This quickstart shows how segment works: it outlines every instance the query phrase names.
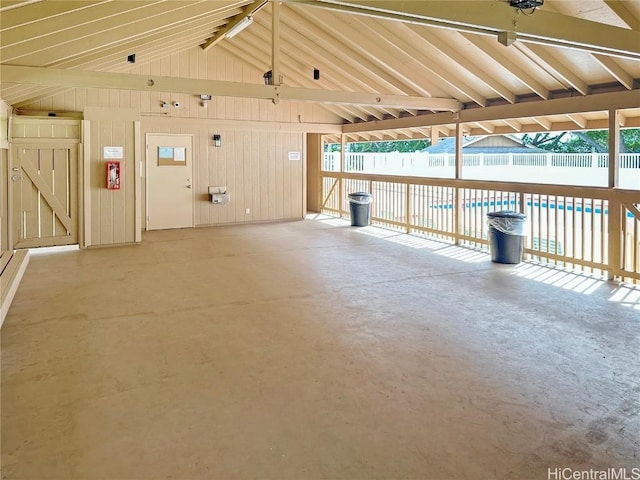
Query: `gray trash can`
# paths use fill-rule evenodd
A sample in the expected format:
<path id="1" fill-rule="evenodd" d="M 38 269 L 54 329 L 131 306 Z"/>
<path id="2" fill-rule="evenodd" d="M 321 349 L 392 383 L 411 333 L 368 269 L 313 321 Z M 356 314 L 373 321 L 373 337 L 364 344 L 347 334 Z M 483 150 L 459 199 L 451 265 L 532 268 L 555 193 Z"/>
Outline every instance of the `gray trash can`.
<path id="1" fill-rule="evenodd" d="M 491 254 L 491 260 L 496 263 L 513 264 L 521 263 L 524 249 L 524 239 L 526 215 L 519 212 L 507 210 L 487 213 L 488 223 L 489 242 Z"/>
<path id="2" fill-rule="evenodd" d="M 371 211 L 370 211 L 372 200 L 372 195 L 366 192 L 358 192 L 354 193 L 348 194 L 350 206 L 351 220 L 351 226 L 367 226 L 370 224 L 371 216 Z"/>

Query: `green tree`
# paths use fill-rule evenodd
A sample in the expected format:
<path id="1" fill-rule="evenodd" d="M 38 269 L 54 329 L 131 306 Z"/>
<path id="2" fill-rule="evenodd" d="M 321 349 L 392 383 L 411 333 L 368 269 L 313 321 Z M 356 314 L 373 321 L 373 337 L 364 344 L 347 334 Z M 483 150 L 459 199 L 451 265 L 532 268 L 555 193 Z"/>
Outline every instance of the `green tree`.
<path id="1" fill-rule="evenodd" d="M 584 153 L 595 152 L 604 153 L 608 152 L 608 130 L 595 130 L 593 131 L 553 132 L 543 132 L 530 135 L 530 134 L 523 135 L 522 140 L 525 143 L 548 151 L 560 153 Z M 626 129 L 620 131 L 620 153 L 636 153 L 640 152 L 640 129 Z"/>
<path id="2" fill-rule="evenodd" d="M 429 139 L 421 139 L 417 140 L 387 141 L 365 142 L 352 142 L 346 143 L 346 152 L 372 153 L 381 153 L 396 152 L 409 153 L 418 151 L 428 147 L 432 144 Z M 332 152 L 340 150 L 340 144 L 330 144 L 325 146 L 325 152 Z"/>

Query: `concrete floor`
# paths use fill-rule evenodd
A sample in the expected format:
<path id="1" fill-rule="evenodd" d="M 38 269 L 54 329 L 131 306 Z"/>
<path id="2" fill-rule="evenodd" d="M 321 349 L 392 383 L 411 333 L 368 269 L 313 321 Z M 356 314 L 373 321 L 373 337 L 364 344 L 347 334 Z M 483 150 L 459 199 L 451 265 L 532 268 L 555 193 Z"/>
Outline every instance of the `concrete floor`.
<path id="1" fill-rule="evenodd" d="M 141 246 L 34 255 L 2 329 L 2 479 L 11 479 L 495 479 L 548 479 L 555 469 L 640 468 L 640 291 L 526 264 L 515 266 L 492 264 L 487 255 L 372 228 L 351 228 L 344 220 L 313 220 L 291 223 L 152 232 L 145 234 Z"/>

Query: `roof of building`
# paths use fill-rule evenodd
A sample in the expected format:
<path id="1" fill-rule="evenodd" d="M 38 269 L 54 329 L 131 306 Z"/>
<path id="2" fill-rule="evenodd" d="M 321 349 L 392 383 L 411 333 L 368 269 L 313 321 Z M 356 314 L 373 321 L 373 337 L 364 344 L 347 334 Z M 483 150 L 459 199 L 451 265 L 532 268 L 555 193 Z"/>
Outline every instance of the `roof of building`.
<path id="1" fill-rule="evenodd" d="M 484 136 L 476 137 L 463 137 L 463 153 L 484 153 L 488 154 L 503 153 L 544 153 L 547 151 L 522 143 L 517 137 L 502 135 L 492 137 L 493 142 L 489 145 L 484 145 L 482 141 L 488 137 Z M 446 138 L 440 140 L 437 145 L 431 146 L 422 150 L 431 154 L 448 153 L 455 153 L 455 138 Z M 495 145 L 503 139 L 504 145 Z"/>

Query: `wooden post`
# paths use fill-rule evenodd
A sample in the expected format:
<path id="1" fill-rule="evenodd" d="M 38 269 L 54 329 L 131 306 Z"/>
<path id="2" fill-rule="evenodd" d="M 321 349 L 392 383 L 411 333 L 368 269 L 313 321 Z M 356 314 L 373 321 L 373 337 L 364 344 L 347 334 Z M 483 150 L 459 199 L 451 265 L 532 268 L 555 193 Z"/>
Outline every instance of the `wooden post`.
<path id="1" fill-rule="evenodd" d="M 315 212 L 319 213 L 321 211 L 322 197 L 322 176 L 321 172 L 323 155 L 323 139 L 321 134 L 312 133 L 308 133 L 306 142 L 307 176 L 306 174 L 307 194 L 307 211 Z"/>
<path id="2" fill-rule="evenodd" d="M 344 187 L 343 183 L 344 181 L 343 177 L 338 179 L 339 185 L 338 184 L 339 206 L 339 217 L 342 217 L 344 212 L 343 205 L 344 207 Z M 345 158 L 345 135 L 341 133 L 340 140 L 340 159 L 339 172 L 342 173 L 344 172 Z"/>
<path id="3" fill-rule="evenodd" d="M 616 110 L 609 110 L 609 143 L 608 186 L 612 194 L 609 198 L 608 215 L 608 227 L 609 231 L 608 248 L 608 262 L 609 268 L 607 278 L 612 281 L 621 268 L 621 256 L 622 234 L 621 215 L 623 211 L 620 198 L 615 195 L 615 190 L 618 186 L 619 178 L 619 137 L 620 131 L 619 112 Z"/>
<path id="4" fill-rule="evenodd" d="M 462 179 L 463 154 L 463 132 L 462 125 L 459 121 L 456 125 L 455 159 L 455 179 Z M 452 200 L 455 206 L 454 210 L 454 228 L 455 244 L 459 246 L 460 242 L 459 234 L 464 231 L 464 227 L 462 224 L 463 219 L 461 209 L 461 205 L 459 201 L 460 196 L 460 188 L 456 187 L 454 190 L 454 197 Z"/>

